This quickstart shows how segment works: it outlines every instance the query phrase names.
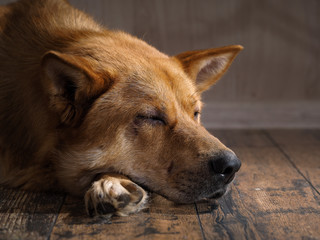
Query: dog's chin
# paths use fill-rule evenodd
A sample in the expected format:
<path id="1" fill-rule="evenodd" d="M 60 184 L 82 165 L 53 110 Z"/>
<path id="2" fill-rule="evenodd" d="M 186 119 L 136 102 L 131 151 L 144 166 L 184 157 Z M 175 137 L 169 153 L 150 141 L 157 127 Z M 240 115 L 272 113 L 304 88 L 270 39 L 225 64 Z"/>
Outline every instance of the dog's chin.
<path id="1" fill-rule="evenodd" d="M 208 197 L 204 199 L 217 199 L 222 197 L 227 191 L 227 189 L 223 188 L 224 189 L 220 189 L 215 192 Z"/>
<path id="2" fill-rule="evenodd" d="M 176 193 L 173 198 L 171 195 L 168 195 L 166 194 L 159 192 L 156 193 L 168 199 L 169 200 L 179 204 L 190 204 L 192 203 L 205 201 L 218 199 L 225 195 L 228 191 L 228 187 L 226 186 L 227 187 L 223 187 L 217 190 L 212 193 L 201 194 L 200 196 L 188 195 L 186 195 L 182 193 Z"/>

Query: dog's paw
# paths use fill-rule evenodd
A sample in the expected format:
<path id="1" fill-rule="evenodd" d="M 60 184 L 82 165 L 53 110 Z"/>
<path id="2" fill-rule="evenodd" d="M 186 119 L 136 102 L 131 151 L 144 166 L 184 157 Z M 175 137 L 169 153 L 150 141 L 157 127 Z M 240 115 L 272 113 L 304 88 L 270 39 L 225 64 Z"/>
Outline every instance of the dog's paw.
<path id="1" fill-rule="evenodd" d="M 85 203 L 87 212 L 90 216 L 99 215 L 114 215 L 125 216 L 139 211 L 145 207 L 147 200 L 147 194 L 141 187 L 129 180 L 122 177 L 117 177 L 106 175 L 100 179 L 94 182 L 89 190 L 85 193 Z"/>

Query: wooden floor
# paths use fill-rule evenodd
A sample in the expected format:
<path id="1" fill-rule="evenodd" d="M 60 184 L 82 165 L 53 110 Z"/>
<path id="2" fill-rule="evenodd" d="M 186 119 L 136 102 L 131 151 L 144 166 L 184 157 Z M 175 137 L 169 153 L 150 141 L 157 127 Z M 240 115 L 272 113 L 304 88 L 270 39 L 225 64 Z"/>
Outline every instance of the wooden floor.
<path id="1" fill-rule="evenodd" d="M 230 192 L 217 202 L 206 202 L 188 205 L 176 205 L 156 195 L 152 195 L 152 200 L 149 208 L 142 212 L 128 217 L 113 217 L 112 219 L 90 218 L 85 214 L 83 201 L 69 196 L 44 193 L 33 193 L 0 188 L 0 239 L 238 239 L 320 239 L 320 130 L 219 130 L 212 132 L 237 153 L 243 163 L 242 168 L 233 184 Z"/>

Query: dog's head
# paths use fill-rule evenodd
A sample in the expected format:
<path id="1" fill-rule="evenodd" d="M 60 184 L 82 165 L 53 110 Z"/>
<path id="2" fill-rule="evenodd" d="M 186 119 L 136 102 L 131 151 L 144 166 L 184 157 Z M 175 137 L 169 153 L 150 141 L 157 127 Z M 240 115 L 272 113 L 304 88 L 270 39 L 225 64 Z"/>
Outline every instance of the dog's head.
<path id="1" fill-rule="evenodd" d="M 201 94 L 216 82 L 227 69 L 242 47 L 238 45 L 206 50 L 186 52 L 173 57 L 168 57 L 142 41 L 122 33 L 109 33 L 102 36 L 89 37 L 74 44 L 63 51 L 47 53 L 43 59 L 42 65 L 45 75 L 45 84 L 50 97 L 50 107 L 59 117 L 59 129 L 64 146 L 60 151 L 68 156 L 64 159 L 72 158 L 71 149 L 77 153 L 77 159 L 72 162 L 74 169 L 82 169 L 81 173 L 91 171 L 95 173 L 104 172 L 117 172 L 127 176 L 137 183 L 174 201 L 187 203 L 206 198 L 216 198 L 222 196 L 240 167 L 240 162 L 234 153 L 208 132 L 199 122 L 202 108 Z M 71 164 L 63 163 L 65 167 L 71 168 Z"/>

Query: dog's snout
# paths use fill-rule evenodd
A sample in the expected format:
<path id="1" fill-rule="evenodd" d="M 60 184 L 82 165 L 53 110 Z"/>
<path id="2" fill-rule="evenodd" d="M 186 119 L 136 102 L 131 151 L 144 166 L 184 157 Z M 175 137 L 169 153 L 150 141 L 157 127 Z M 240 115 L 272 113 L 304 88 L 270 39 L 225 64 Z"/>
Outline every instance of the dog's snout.
<path id="1" fill-rule="evenodd" d="M 210 170 L 215 174 L 219 174 L 223 175 L 224 178 L 226 183 L 228 183 L 232 181 L 235 173 L 240 170 L 241 164 L 241 163 L 237 156 L 232 152 L 230 151 L 222 151 L 221 153 L 211 158 L 210 157 L 209 164 Z"/>

